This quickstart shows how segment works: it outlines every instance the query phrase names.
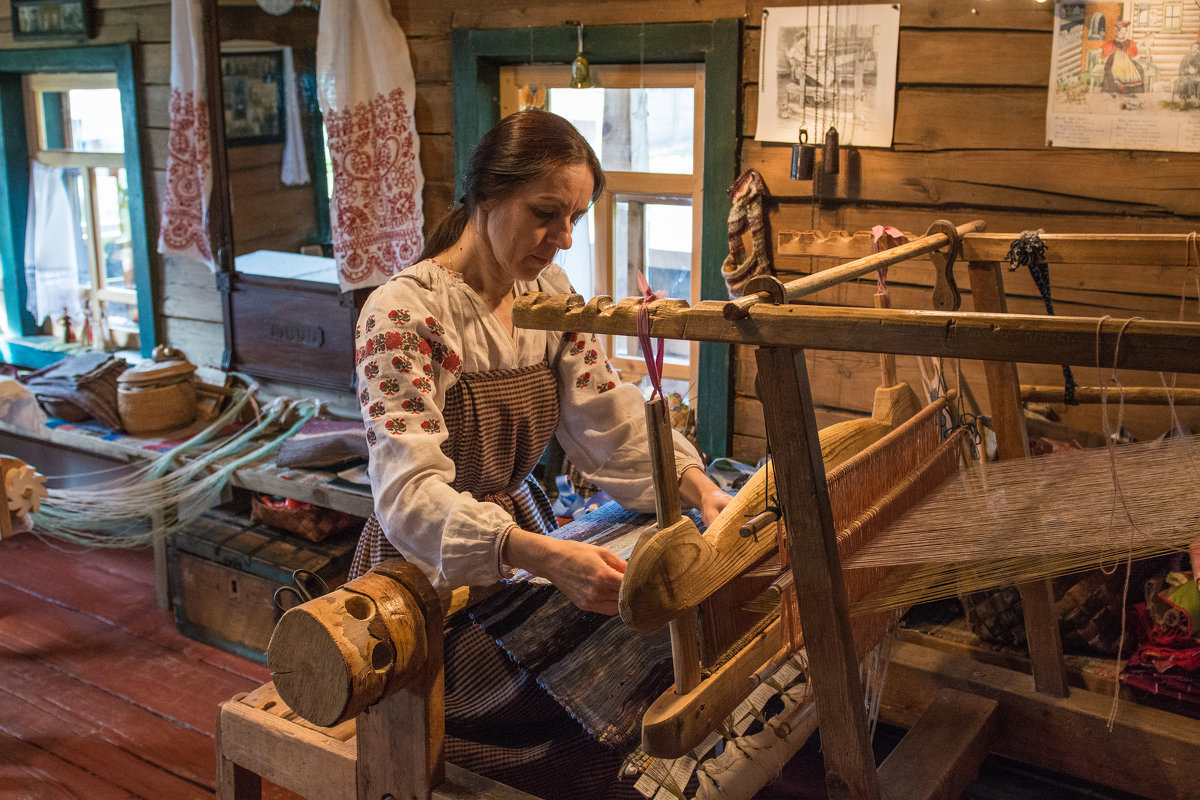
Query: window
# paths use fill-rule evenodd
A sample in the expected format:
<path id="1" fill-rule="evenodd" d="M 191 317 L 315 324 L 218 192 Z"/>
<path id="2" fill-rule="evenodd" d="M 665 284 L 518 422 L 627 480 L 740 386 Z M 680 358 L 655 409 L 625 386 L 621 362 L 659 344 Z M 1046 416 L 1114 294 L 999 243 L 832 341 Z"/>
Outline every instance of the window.
<path id="1" fill-rule="evenodd" d="M 538 87 L 547 109 L 570 120 L 590 142 L 607 174 L 607 189 L 592 211 L 576 227 L 574 247 L 558 257 L 577 291 L 587 298 L 604 293 L 618 299 L 638 295 L 638 272 L 643 273 L 654 290 L 693 304 L 701 298 L 700 235 L 702 206 L 704 73 L 697 65 L 654 65 L 639 67 L 607 65 L 591 70 L 601 88 L 569 89 L 569 67 L 515 66 L 501 70 L 501 116 L 517 110 L 522 87 Z M 692 399 L 698 375 L 698 343 L 667 341 L 664 362 L 664 389 Z M 626 382 L 639 382 L 649 391 L 646 365 L 636 337 L 605 337 L 611 361 Z"/>
<path id="2" fill-rule="evenodd" d="M 25 270 L 26 230 L 31 175 L 43 164 L 61 170 L 61 194 L 73 210 L 81 252 L 68 291 L 81 291 L 95 314 L 102 308 L 119 344 L 138 347 L 147 358 L 158 340 L 154 306 L 156 289 L 150 266 L 150 251 L 144 206 L 146 193 L 138 128 L 138 104 L 130 44 L 62 49 L 0 50 L 0 123 L 5 134 L 0 144 L 0 250 L 3 284 L 1 359 L 23 366 L 42 366 L 62 356 L 46 349 L 38 338 L 39 324 L 26 308 L 28 296 Z"/>
<path id="3" fill-rule="evenodd" d="M 1182 4 L 1177 2 L 1171 2 L 1163 4 L 1163 11 L 1164 17 L 1162 26 L 1162 30 L 1167 31 L 1178 32 L 1182 30 Z"/>
<path id="4" fill-rule="evenodd" d="M 76 244 L 82 255 L 73 282 L 92 341 L 97 347 L 126 349 L 138 347 L 137 289 L 133 274 L 132 239 L 128 208 L 128 179 L 124 164 L 124 138 L 116 73 L 43 73 L 25 76 L 24 81 L 28 149 L 32 159 L 50 170 L 45 174 L 60 184 L 73 212 L 70 224 L 77 229 L 51 233 L 64 245 Z M 75 317 L 76 335 L 85 328 L 85 320 Z"/>
<path id="5" fill-rule="evenodd" d="M 728 296 L 720 268 L 728 251 L 727 220 L 731 202 L 725 191 L 736 177 L 737 111 L 738 106 L 741 24 L 739 19 L 722 19 L 706 22 L 594 26 L 584 30 L 584 50 L 594 70 L 605 64 L 693 64 L 704 71 L 703 123 L 700 127 L 704 169 L 693 179 L 703 185 L 702 209 L 693 232 L 693 242 L 699 242 L 700 300 L 719 300 Z M 462 192 L 461 180 L 474 145 L 499 120 L 500 74 L 502 67 L 544 63 L 570 64 L 577 52 L 577 32 L 567 26 L 513 30 L 452 29 L 452 61 L 456 196 Z M 699 347 L 698 385 L 692 405 L 697 411 L 697 439 L 701 450 L 712 457 L 730 453 L 733 405 L 730 345 L 704 342 Z"/>

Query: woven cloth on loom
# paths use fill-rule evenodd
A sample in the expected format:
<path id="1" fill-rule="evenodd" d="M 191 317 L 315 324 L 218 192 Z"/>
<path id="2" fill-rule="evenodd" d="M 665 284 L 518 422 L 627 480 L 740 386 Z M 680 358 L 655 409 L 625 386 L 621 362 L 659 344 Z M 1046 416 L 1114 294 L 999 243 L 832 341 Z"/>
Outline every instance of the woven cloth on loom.
<path id="1" fill-rule="evenodd" d="M 472 619 L 497 641 L 518 664 L 535 674 L 540 684 L 593 736 L 620 751 L 629 751 L 639 743 L 641 721 L 648 706 L 673 683 L 669 635 L 666 628 L 641 634 L 625 626 L 619 618 L 580 610 L 553 586 L 524 572 L 517 574 L 506 588 L 469 609 Z M 640 534 L 657 526 L 654 515 L 631 512 L 611 502 L 553 533 L 556 537 L 600 544 L 626 558 Z"/>

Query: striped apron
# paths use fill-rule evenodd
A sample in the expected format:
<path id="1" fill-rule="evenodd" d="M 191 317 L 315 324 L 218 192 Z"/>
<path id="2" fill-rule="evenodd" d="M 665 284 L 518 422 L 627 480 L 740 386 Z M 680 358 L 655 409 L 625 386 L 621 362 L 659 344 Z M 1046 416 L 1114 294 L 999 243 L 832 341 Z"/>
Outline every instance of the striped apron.
<path id="1" fill-rule="evenodd" d="M 624 755 L 592 739 L 538 684 L 533 675 L 515 664 L 494 640 L 461 613 L 447 620 L 445 647 L 446 758 L 457 765 L 544 798 L 640 798 L 629 783 L 616 782 Z M 556 380 L 546 361 L 530 367 L 464 374 L 448 393 L 443 413 L 449 435 L 441 449 L 455 464 L 454 490 L 470 492 L 477 500 L 495 502 L 507 510 L 523 529 L 547 534 L 557 525 L 548 499 L 531 473 L 557 428 L 559 410 Z M 352 578 L 387 558 L 399 556 L 373 515 L 362 532 L 351 571 Z"/>

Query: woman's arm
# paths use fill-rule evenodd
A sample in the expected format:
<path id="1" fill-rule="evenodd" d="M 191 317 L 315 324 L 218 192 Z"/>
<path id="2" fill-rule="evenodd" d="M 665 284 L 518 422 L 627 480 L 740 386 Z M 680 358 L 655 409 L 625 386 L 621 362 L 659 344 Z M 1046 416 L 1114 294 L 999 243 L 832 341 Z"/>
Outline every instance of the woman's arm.
<path id="1" fill-rule="evenodd" d="M 626 565 L 624 560 L 604 548 L 581 542 L 556 539 L 514 527 L 509 532 L 501 556 L 504 564 L 522 569 L 550 581 L 573 603 L 581 609 L 611 615 L 616 614 L 619 589 Z"/>
<path id="2" fill-rule="evenodd" d="M 731 500 L 731 496 L 717 486 L 707 475 L 704 469 L 698 465 L 692 465 L 685 469 L 681 475 L 679 488 L 681 497 L 689 506 L 699 509 L 705 526 L 711 525 Z"/>

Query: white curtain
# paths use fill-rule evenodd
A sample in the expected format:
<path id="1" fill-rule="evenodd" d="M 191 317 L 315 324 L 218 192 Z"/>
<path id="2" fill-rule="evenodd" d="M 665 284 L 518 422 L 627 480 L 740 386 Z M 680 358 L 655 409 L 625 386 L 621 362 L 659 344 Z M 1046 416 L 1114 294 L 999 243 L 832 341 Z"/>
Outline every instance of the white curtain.
<path id="1" fill-rule="evenodd" d="M 184 257 L 203 262 L 215 271 L 208 226 L 208 211 L 212 185 L 212 163 L 209 130 L 209 113 L 204 71 L 204 55 L 200 5 L 198 0 L 172 0 L 171 43 L 171 88 L 166 185 L 162 201 L 158 252 L 166 255 Z"/>
<path id="2" fill-rule="evenodd" d="M 40 326 L 48 316 L 53 320 L 65 312 L 77 321 L 83 317 L 79 295 L 81 275 L 86 282 L 89 267 L 77 199 L 67 184 L 77 179 L 78 170 L 47 166 L 32 160 L 24 258 L 26 274 L 27 308 Z"/>
<path id="3" fill-rule="evenodd" d="M 342 291 L 379 285 L 415 260 L 423 247 L 422 174 L 419 163 L 419 140 L 413 119 L 415 84 L 407 41 L 386 0 L 323 0 L 320 10 L 317 52 L 318 96 L 326 125 L 333 168 L 333 190 L 331 206 L 332 239 Z"/>

